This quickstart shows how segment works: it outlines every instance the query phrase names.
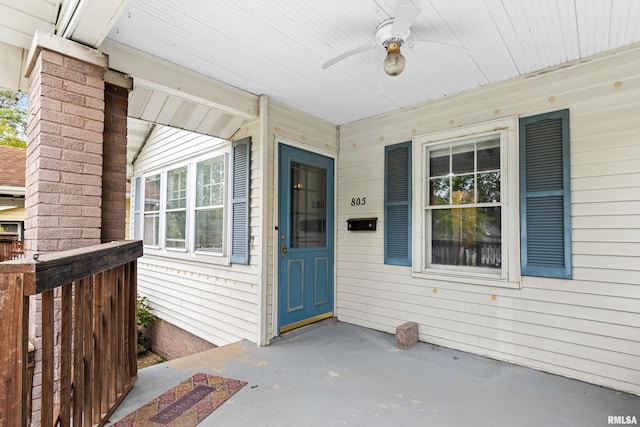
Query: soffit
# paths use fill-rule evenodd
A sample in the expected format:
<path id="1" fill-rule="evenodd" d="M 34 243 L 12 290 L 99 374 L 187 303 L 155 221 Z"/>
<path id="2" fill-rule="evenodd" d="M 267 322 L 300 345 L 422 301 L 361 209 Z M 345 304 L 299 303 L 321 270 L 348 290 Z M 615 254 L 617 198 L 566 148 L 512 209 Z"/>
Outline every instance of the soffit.
<path id="1" fill-rule="evenodd" d="M 130 0 L 109 34 L 107 39 L 126 45 L 254 94 L 264 94 L 335 124 L 342 124 L 457 93 L 481 86 L 542 70 L 640 41 L 640 3 L 636 0 L 414 0 L 410 3 L 420 8 L 421 12 L 411 29 L 411 40 L 428 40 L 462 46 L 467 50 L 454 49 L 434 44 L 419 44 L 412 50 L 404 50 L 408 66 L 401 76 L 389 77 L 380 72 L 384 51 L 371 50 L 349 58 L 327 69 L 320 69 L 324 62 L 350 49 L 373 43 L 375 31 L 379 23 L 394 16 L 399 0 L 324 0 L 296 0 L 273 2 L 248 2 L 240 0 L 192 0 L 188 2 L 169 0 Z"/>

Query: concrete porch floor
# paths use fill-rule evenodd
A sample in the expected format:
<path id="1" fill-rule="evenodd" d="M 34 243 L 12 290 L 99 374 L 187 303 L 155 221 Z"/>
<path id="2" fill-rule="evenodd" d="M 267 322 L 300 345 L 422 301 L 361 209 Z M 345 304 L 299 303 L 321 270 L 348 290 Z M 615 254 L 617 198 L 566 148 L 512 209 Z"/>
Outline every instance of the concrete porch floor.
<path id="1" fill-rule="evenodd" d="M 248 381 L 246 386 L 204 420 L 198 426 L 328 426 L 341 425 L 366 426 L 607 426 L 610 416 L 635 416 L 640 423 L 640 397 L 467 353 L 422 343 L 404 351 L 397 349 L 393 335 L 330 319 L 286 334 L 265 348 L 243 341 L 140 370 L 137 383 L 110 420 L 116 421 L 194 373 L 201 372 Z"/>

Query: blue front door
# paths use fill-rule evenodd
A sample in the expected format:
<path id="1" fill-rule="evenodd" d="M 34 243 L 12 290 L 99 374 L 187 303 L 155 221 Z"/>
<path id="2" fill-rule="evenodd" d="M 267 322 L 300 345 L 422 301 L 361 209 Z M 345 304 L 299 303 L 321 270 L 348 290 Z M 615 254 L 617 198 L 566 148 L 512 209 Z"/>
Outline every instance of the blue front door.
<path id="1" fill-rule="evenodd" d="M 334 291 L 334 162 L 331 158 L 289 146 L 279 144 L 279 203 L 278 236 L 279 271 L 278 284 L 278 322 L 279 332 L 284 332 L 333 315 Z"/>

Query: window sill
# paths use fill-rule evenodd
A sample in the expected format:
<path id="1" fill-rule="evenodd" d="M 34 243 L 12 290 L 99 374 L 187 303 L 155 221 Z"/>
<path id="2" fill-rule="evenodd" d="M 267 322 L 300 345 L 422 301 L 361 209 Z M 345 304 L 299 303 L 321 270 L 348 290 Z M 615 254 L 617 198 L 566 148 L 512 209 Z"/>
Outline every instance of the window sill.
<path id="1" fill-rule="evenodd" d="M 521 282 L 509 281 L 498 277 L 482 276 L 475 274 L 466 274 L 459 272 L 449 270 L 445 271 L 441 270 L 427 270 L 429 271 L 419 272 L 415 271 L 412 273 L 412 277 L 420 279 L 435 280 L 473 285 L 514 289 L 521 289 Z"/>
<path id="2" fill-rule="evenodd" d="M 144 257 L 171 259 L 172 260 L 178 260 L 182 262 L 189 263 L 205 264 L 223 266 L 230 266 L 231 264 L 228 256 L 200 252 L 192 253 L 188 253 L 171 249 L 163 250 L 150 247 L 144 247 Z"/>

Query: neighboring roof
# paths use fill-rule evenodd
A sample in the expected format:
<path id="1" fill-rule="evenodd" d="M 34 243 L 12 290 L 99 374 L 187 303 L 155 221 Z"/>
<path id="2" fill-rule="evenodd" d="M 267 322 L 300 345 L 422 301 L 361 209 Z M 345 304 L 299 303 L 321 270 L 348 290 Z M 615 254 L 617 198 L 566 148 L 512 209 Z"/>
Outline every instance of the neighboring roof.
<path id="1" fill-rule="evenodd" d="M 26 168 L 26 150 L 24 149 L 7 146 L 0 146 L 0 187 L 17 187 L 24 188 L 25 186 Z"/>

